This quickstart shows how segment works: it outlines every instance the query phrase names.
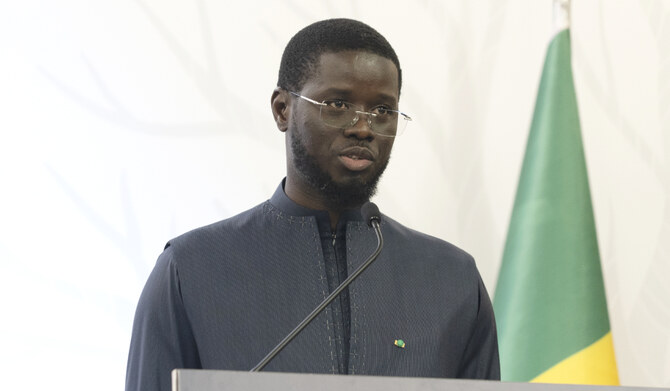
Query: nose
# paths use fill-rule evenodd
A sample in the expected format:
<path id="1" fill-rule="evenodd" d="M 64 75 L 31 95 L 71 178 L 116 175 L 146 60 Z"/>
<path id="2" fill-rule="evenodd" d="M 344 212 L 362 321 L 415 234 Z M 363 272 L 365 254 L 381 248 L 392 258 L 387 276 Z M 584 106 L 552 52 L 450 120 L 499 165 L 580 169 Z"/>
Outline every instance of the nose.
<path id="1" fill-rule="evenodd" d="M 374 137 L 374 133 L 371 128 L 371 116 L 374 114 L 359 111 L 352 126 L 344 130 L 344 135 L 347 137 L 355 137 L 361 139 L 371 139 Z"/>

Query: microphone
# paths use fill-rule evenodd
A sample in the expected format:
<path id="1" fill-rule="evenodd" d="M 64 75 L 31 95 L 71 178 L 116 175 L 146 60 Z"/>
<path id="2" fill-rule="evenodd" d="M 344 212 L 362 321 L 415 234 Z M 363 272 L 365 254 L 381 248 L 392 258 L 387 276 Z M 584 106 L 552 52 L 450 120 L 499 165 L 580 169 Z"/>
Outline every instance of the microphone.
<path id="1" fill-rule="evenodd" d="M 383 245 L 383 238 L 380 227 L 381 219 L 381 214 L 377 206 L 371 202 L 366 202 L 361 208 L 361 212 L 367 224 L 374 229 L 377 239 L 377 248 L 369 257 L 332 292 L 304 319 L 271 351 L 253 368 L 249 372 L 256 372 L 260 371 L 287 345 L 317 316 L 345 289 L 367 268 L 368 268 L 381 252 Z"/>
<path id="2" fill-rule="evenodd" d="M 381 214 L 378 208 L 374 203 L 370 202 L 366 202 L 361 208 L 361 213 L 365 221 L 367 222 L 368 226 L 375 228 L 373 224 L 379 225 L 381 221 Z"/>

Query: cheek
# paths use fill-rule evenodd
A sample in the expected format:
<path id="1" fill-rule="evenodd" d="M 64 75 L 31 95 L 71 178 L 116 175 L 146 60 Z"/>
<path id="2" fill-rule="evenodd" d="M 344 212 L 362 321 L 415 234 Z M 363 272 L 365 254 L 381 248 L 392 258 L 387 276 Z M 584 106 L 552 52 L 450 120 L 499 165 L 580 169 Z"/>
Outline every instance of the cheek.
<path id="1" fill-rule="evenodd" d="M 298 127 L 294 128 L 294 136 L 299 138 L 306 151 L 315 161 L 319 162 L 320 166 L 325 167 L 330 164 L 330 160 L 333 156 L 333 141 L 332 134 L 326 130 L 316 126 L 312 123 L 307 122 Z"/>
<path id="2" fill-rule="evenodd" d="M 337 130 L 328 128 L 319 121 L 305 122 L 304 135 L 306 143 L 308 143 L 311 150 L 317 153 L 324 154 L 331 150 L 337 138 Z"/>
<path id="3" fill-rule="evenodd" d="M 295 118 L 300 131 L 303 135 L 303 138 L 311 140 L 323 137 L 323 129 L 321 129 L 321 125 L 322 125 L 318 112 L 316 114 L 303 111 Z"/>
<path id="4" fill-rule="evenodd" d="M 395 138 L 391 138 L 391 139 L 380 142 L 380 153 L 386 155 L 384 156 L 389 157 L 391 153 Z"/>

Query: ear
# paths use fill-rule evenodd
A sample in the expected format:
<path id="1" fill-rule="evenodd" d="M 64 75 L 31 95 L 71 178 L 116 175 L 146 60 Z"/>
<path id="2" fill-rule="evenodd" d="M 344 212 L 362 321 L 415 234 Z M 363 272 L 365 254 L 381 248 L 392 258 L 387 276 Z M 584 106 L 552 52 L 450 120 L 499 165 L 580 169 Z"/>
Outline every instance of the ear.
<path id="1" fill-rule="evenodd" d="M 279 87 L 274 89 L 271 98 L 271 107 L 274 119 L 278 128 L 281 132 L 285 132 L 288 128 L 290 109 L 290 99 L 289 95 L 287 91 Z"/>

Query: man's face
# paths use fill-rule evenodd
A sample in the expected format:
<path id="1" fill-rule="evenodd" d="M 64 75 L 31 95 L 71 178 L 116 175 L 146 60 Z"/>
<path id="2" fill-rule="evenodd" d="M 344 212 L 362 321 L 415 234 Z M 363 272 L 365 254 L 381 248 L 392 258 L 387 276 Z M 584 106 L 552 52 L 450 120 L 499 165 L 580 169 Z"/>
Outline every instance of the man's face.
<path id="1" fill-rule="evenodd" d="M 357 206 L 368 200 L 375 192 L 377 183 L 389 160 L 394 138 L 374 134 L 367 124 L 367 115 L 361 115 L 356 125 L 348 129 L 334 128 L 323 123 L 319 116 L 319 106 L 293 96 L 288 131 L 290 145 L 288 175 L 298 177 L 292 182 L 301 187 L 300 191 L 317 195 L 331 206 L 350 208 Z M 321 56 L 315 73 L 304 85 L 299 94 L 320 102 L 328 100 L 341 100 L 363 107 L 366 111 L 381 105 L 397 110 L 399 97 L 397 68 L 390 59 L 362 51 L 346 51 L 335 53 L 325 53 Z"/>

